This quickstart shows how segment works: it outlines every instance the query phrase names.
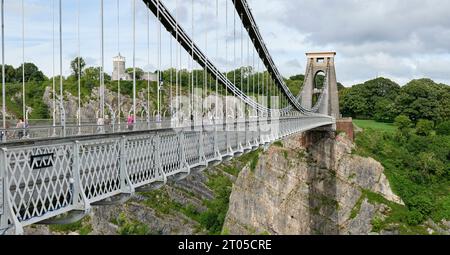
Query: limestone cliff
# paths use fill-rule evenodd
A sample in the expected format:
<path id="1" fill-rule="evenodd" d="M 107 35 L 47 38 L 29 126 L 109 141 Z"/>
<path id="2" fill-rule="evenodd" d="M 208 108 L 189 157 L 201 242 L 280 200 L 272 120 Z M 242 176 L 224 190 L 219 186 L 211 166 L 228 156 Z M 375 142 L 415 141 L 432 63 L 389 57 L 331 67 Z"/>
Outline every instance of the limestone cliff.
<path id="1" fill-rule="evenodd" d="M 369 234 L 372 229 L 372 222 L 375 217 L 382 217 L 389 209 L 386 205 L 370 202 L 365 195 L 368 192 L 376 193 L 388 200 L 397 203 L 402 203 L 401 199 L 393 193 L 385 176 L 381 164 L 372 159 L 359 157 L 351 154 L 353 144 L 343 136 L 322 139 L 307 150 L 302 145 L 300 136 L 295 136 L 283 141 L 283 145 L 273 146 L 263 153 L 255 169 L 247 167 L 242 170 L 233 188 L 230 200 L 230 204 L 224 227 L 224 232 L 233 234 Z"/>
<path id="2" fill-rule="evenodd" d="M 81 109 L 81 119 L 85 122 L 92 121 L 95 123 L 100 106 L 99 99 L 99 88 L 93 88 L 89 97 L 82 98 Z M 155 113 L 155 110 L 157 105 L 157 101 L 152 91 L 149 104 L 147 101 L 147 94 L 146 90 L 142 89 L 137 92 L 136 98 L 137 118 L 146 119 L 146 111 L 147 105 L 150 105 L 150 111 L 152 117 Z M 64 98 L 64 108 L 67 119 L 76 119 L 78 108 L 78 101 L 77 96 L 70 93 L 69 91 L 65 91 Z M 108 118 L 112 117 L 111 109 L 117 117 L 118 106 L 118 93 L 106 88 L 105 91 L 105 105 Z M 130 95 L 121 94 L 121 104 L 122 118 L 132 111 L 132 99 Z M 43 96 L 43 102 L 45 102 L 49 110 L 49 114 L 52 115 L 53 111 L 53 97 L 51 87 L 47 87 Z M 166 93 L 162 93 L 162 102 L 161 109 L 162 113 L 167 115 L 171 104 L 170 93 L 167 91 Z M 207 110 L 209 115 L 215 112 L 215 108 L 211 106 Z M 194 100 L 202 101 L 201 94 L 194 96 Z M 56 115 L 59 119 L 59 105 L 56 105 Z M 210 96 L 211 103 L 214 99 L 215 95 L 213 92 Z M 179 115 L 183 115 L 182 111 L 180 111 Z M 20 98 L 20 93 L 16 96 Z M 176 100 L 172 97 L 173 102 Z M 28 109 L 32 112 L 32 108 Z"/>
<path id="3" fill-rule="evenodd" d="M 92 90 L 92 94 L 88 97 L 82 99 L 81 110 L 81 119 L 84 121 L 95 121 L 99 110 L 99 89 L 97 88 Z M 76 119 L 78 108 L 78 100 L 76 96 L 65 90 L 64 107 L 67 119 Z M 108 89 L 105 89 L 105 93 L 106 113 L 111 116 L 111 112 L 108 105 L 112 106 L 113 111 L 117 111 L 118 94 Z M 140 110 L 137 117 L 144 117 L 145 119 L 146 114 L 144 110 L 147 104 L 145 91 L 142 90 L 137 93 L 136 104 L 137 109 Z M 121 95 L 121 107 L 123 116 L 127 116 L 128 112 L 131 111 L 132 105 L 132 98 L 128 95 Z M 52 114 L 53 110 L 53 105 L 51 88 L 47 86 L 43 99 L 46 103 L 49 109 L 49 113 Z M 152 108 L 155 102 L 152 97 L 150 104 Z M 57 116 L 59 116 L 59 106 L 56 105 Z"/>

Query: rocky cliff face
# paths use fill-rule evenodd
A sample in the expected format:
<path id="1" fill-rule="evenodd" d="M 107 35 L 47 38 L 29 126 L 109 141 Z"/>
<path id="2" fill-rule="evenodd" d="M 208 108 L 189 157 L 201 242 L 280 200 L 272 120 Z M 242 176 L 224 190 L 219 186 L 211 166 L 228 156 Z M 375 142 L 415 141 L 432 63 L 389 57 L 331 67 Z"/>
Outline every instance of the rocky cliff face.
<path id="1" fill-rule="evenodd" d="M 373 159 L 356 156 L 351 154 L 353 146 L 351 142 L 341 135 L 336 138 L 326 138 L 315 144 L 307 151 L 300 143 L 302 137 L 294 136 L 284 141 L 282 146 L 273 146 L 261 155 L 259 162 L 254 170 L 247 167 L 242 170 L 233 188 L 230 200 L 230 207 L 225 221 L 224 232 L 233 234 L 369 234 L 372 230 L 372 221 L 378 217 L 383 217 L 389 210 L 388 206 L 382 203 L 374 203 L 367 198 L 367 193 L 375 193 L 382 196 L 387 200 L 397 203 L 402 203 L 401 199 L 393 193 L 383 172 L 383 167 Z"/>
<path id="2" fill-rule="evenodd" d="M 90 97 L 82 98 L 81 109 L 81 118 L 84 122 L 93 121 L 95 124 L 100 107 L 100 96 L 99 88 L 94 88 Z M 149 104 L 147 101 L 147 94 L 146 90 L 141 90 L 137 92 L 136 103 L 137 117 L 146 120 L 148 104 L 150 107 L 150 115 L 153 116 L 157 108 L 157 99 L 152 91 Z M 114 113 L 117 119 L 118 115 L 118 93 L 105 88 L 105 112 L 110 119 Z M 76 119 L 78 108 L 78 97 L 65 90 L 64 101 L 64 107 L 67 119 Z M 133 101 L 130 95 L 125 95 L 121 94 L 121 105 L 122 117 L 131 113 Z M 43 100 L 48 106 L 50 116 L 53 114 L 53 97 L 51 87 L 47 87 L 43 96 Z M 170 107 L 171 103 L 170 98 L 170 92 L 167 91 L 161 95 L 163 103 L 161 107 L 162 114 L 169 115 Z M 214 107 L 210 102 L 215 102 L 215 94 L 211 93 L 209 98 L 203 101 L 210 103 L 204 105 L 208 116 L 211 116 L 216 111 Z M 183 108 L 179 110 L 178 116 L 183 116 L 185 118 L 189 118 L 186 112 L 187 110 Z M 202 102 L 202 94 L 198 94 L 194 96 L 194 101 L 198 102 Z M 57 103 L 56 108 L 56 116 L 59 117 L 59 106 Z M 177 100 L 172 97 L 172 105 Z M 189 100 L 186 97 L 179 100 Z M 173 91 L 173 95 L 175 98 L 175 91 Z M 34 109 L 30 108 L 30 112 Z"/>
<path id="3" fill-rule="evenodd" d="M 80 116 L 83 121 L 95 121 L 100 108 L 99 97 L 99 88 L 92 89 L 92 94 L 87 98 L 82 98 L 81 112 Z M 78 100 L 76 96 L 66 91 L 64 101 L 64 107 L 67 119 L 76 119 L 78 108 Z M 110 109 L 108 106 L 112 106 L 112 111 L 117 111 L 118 97 L 118 93 L 105 89 L 105 111 L 111 118 L 112 114 Z M 145 118 L 146 114 L 144 110 L 147 106 L 145 91 L 142 90 L 137 93 L 136 104 L 138 111 L 138 117 L 142 117 Z M 121 95 L 121 104 L 122 116 L 127 116 L 132 108 L 132 98 L 128 95 Z M 47 86 L 43 99 L 46 103 L 49 109 L 49 113 L 52 114 L 53 110 L 53 104 L 51 88 Z M 56 108 L 57 116 L 59 116 L 59 107 L 57 103 Z M 150 104 L 153 108 L 154 101 L 152 97 Z M 115 112 L 116 117 L 119 113 Z"/>

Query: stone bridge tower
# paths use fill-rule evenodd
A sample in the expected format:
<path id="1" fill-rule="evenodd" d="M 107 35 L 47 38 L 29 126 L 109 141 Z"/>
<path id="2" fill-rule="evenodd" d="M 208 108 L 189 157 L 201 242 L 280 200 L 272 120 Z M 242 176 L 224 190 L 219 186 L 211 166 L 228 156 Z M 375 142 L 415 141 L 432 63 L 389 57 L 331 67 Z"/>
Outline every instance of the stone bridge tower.
<path id="1" fill-rule="evenodd" d="M 314 107 L 318 107 L 319 113 L 329 115 L 337 119 L 340 118 L 339 101 L 338 91 L 334 59 L 335 59 L 336 52 L 322 52 L 318 53 L 307 53 L 307 65 L 305 75 L 306 79 L 304 82 L 304 87 L 302 90 L 302 95 L 301 102 L 303 107 L 307 109 L 311 109 Z M 320 73 L 326 74 L 324 88 L 317 88 L 315 83 L 316 76 Z M 320 103 L 320 105 L 313 105 L 313 98 L 315 94 L 319 95 L 324 92 L 323 98 Z"/>

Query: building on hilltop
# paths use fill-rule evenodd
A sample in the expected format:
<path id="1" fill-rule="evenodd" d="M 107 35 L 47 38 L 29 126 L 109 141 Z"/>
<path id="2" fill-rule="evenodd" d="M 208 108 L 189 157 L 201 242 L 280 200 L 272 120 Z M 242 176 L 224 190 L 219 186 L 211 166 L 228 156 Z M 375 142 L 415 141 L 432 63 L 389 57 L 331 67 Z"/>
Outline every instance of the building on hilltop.
<path id="1" fill-rule="evenodd" d="M 133 79 L 133 74 L 131 73 L 127 73 L 126 70 L 126 58 L 124 57 L 119 53 L 119 55 L 113 58 L 113 66 L 112 81 L 116 81 L 120 80 L 127 81 L 132 81 Z M 153 73 L 144 72 L 140 80 L 144 80 L 148 81 L 149 80 L 153 82 L 157 81 L 157 74 Z"/>
<path id="2" fill-rule="evenodd" d="M 112 79 L 113 81 L 122 80 L 127 80 L 128 76 L 126 73 L 126 70 L 125 65 L 126 61 L 125 57 L 121 56 L 119 52 L 119 55 L 113 58 L 113 68 Z"/>
<path id="3" fill-rule="evenodd" d="M 142 76 L 141 80 L 145 80 L 148 81 L 148 80 L 152 82 L 156 82 L 157 80 L 157 74 L 155 73 L 151 73 L 145 72 Z M 132 77 L 131 78 L 132 80 Z"/>

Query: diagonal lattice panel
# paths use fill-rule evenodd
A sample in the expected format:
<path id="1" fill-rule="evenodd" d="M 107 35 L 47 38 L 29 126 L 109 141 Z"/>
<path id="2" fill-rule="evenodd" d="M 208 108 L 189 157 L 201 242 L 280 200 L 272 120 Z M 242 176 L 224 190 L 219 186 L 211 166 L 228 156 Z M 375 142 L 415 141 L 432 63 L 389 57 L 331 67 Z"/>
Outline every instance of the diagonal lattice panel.
<path id="1" fill-rule="evenodd" d="M 249 123 L 248 124 L 249 132 L 249 136 L 250 144 L 252 145 L 259 144 L 258 138 L 258 134 L 257 129 L 258 131 L 257 123 L 255 122 L 251 122 Z"/>
<path id="2" fill-rule="evenodd" d="M 255 131 L 251 132 L 251 138 L 252 144 L 255 144 L 256 145 L 260 143 L 259 138 L 259 132 Z"/>
<path id="3" fill-rule="evenodd" d="M 203 142 L 204 152 L 206 160 L 211 160 L 215 158 L 214 143 L 214 132 L 204 132 L 203 135 Z"/>
<path id="4" fill-rule="evenodd" d="M 184 142 L 184 146 L 185 150 L 186 160 L 189 166 L 191 166 L 191 167 L 200 163 L 200 149 L 199 151 L 200 145 L 200 132 L 185 132 L 184 135 L 185 137 Z"/>
<path id="5" fill-rule="evenodd" d="M 127 159 L 126 162 L 126 168 L 128 172 L 130 179 L 134 187 L 140 186 L 151 183 L 153 181 L 158 177 L 157 167 L 156 166 L 155 157 L 156 149 L 153 143 L 154 135 L 149 135 L 147 136 L 142 136 L 135 138 L 128 139 L 126 146 Z"/>
<path id="6" fill-rule="evenodd" d="M 164 173 L 168 176 L 172 175 L 181 170 L 182 166 L 182 161 L 181 163 L 182 156 L 180 136 L 181 134 L 179 135 L 175 133 L 169 134 L 164 134 L 160 136 L 161 140 L 160 141 L 160 146 L 159 151 L 161 159 L 162 167 Z"/>
<path id="7" fill-rule="evenodd" d="M 103 141 L 84 143 L 80 143 L 80 162 L 82 162 L 81 167 L 81 183 L 85 193 L 86 198 L 92 203 L 101 200 L 106 197 L 116 193 L 120 190 L 120 139 L 113 139 L 109 141 Z"/>
<path id="8" fill-rule="evenodd" d="M 230 145 L 233 151 L 239 150 L 238 149 L 238 132 L 236 131 L 229 131 L 228 133 L 230 136 Z"/>
<path id="9" fill-rule="evenodd" d="M 10 200 L 14 212 L 19 221 L 26 221 L 64 208 L 71 204 L 72 194 L 70 183 L 70 179 L 72 176 L 72 154 L 73 147 L 69 144 L 63 144 L 59 145 L 54 145 L 7 150 L 6 155 L 6 159 L 8 163 L 6 166 L 6 172 L 10 189 Z"/>
<path id="10" fill-rule="evenodd" d="M 238 147 L 241 146 L 245 145 L 246 141 L 246 133 L 243 131 L 237 131 L 237 139 Z"/>
<path id="11" fill-rule="evenodd" d="M 226 139 L 227 139 L 226 135 L 227 135 L 225 131 L 219 131 L 217 132 L 218 146 L 219 152 L 222 154 L 226 154 L 227 152 L 227 144 Z"/>

